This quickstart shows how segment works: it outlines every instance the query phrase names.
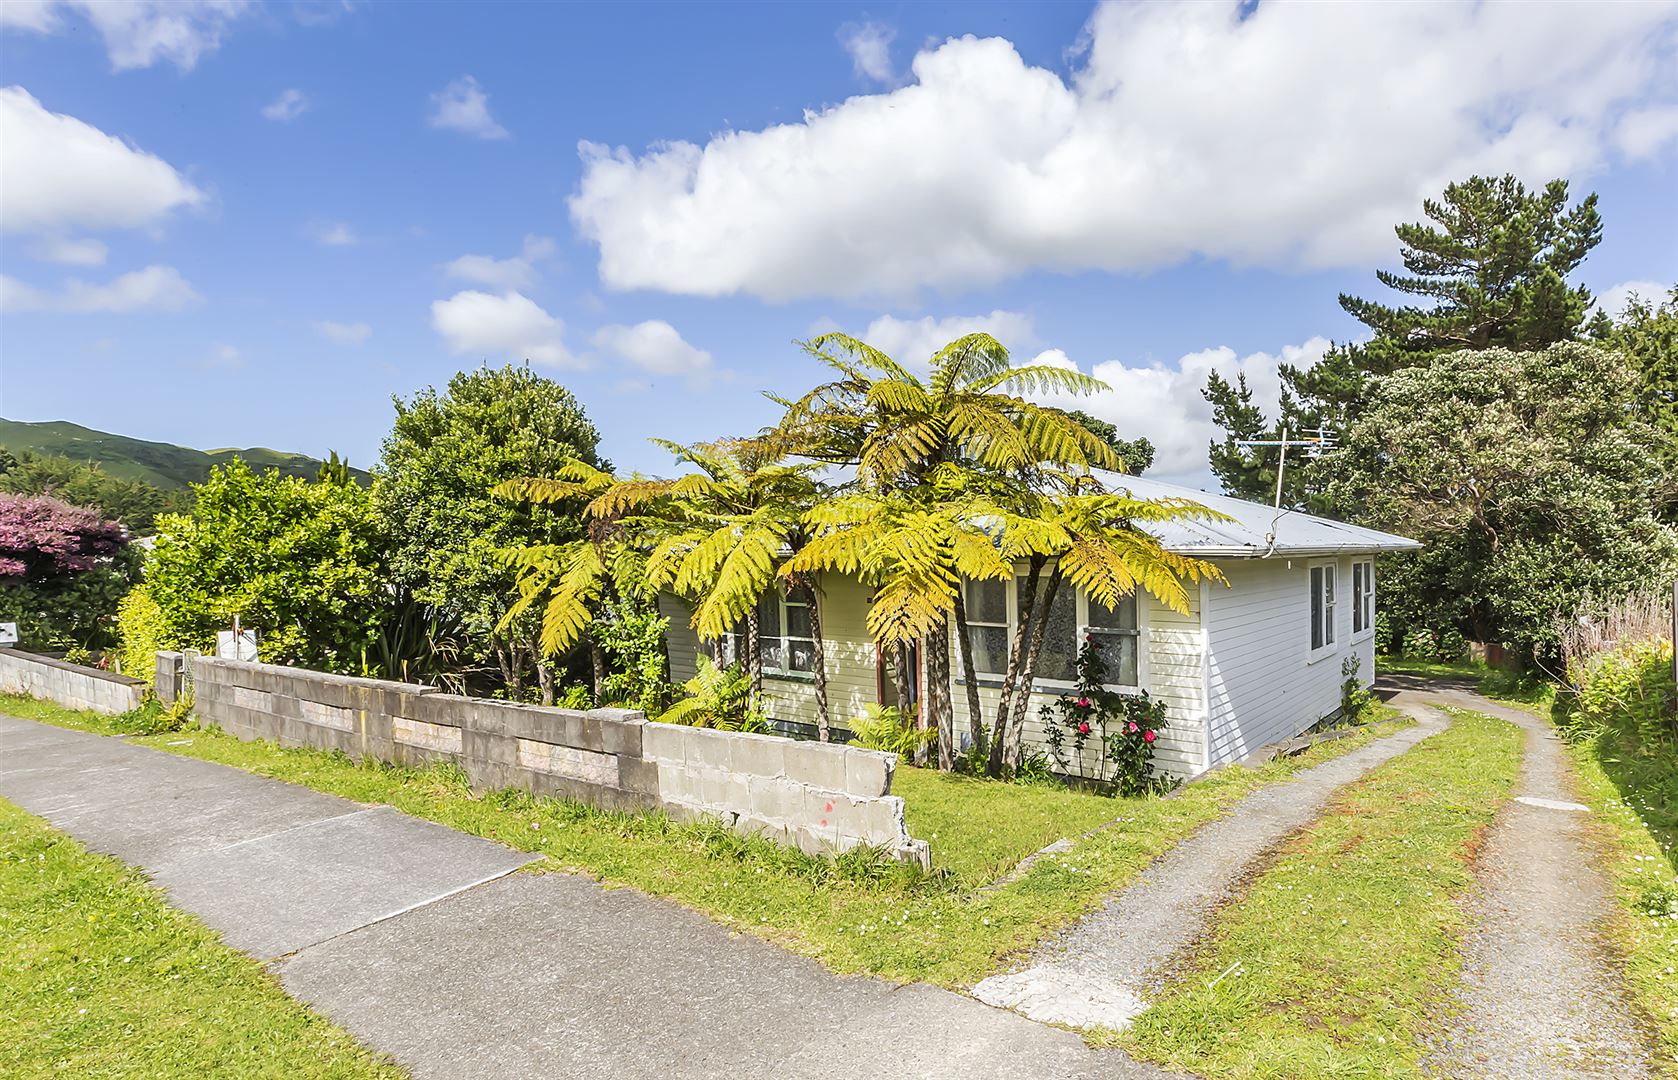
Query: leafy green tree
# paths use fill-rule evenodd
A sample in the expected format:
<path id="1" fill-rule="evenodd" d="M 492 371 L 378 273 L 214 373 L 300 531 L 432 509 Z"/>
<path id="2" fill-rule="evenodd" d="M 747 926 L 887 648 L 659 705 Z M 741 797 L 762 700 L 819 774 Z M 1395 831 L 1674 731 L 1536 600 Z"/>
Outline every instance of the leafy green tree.
<path id="1" fill-rule="evenodd" d="M 1567 280 L 1602 238 L 1595 194 L 1570 207 L 1567 182 L 1558 179 L 1533 192 L 1514 177 L 1473 177 L 1447 186 L 1441 198 L 1423 201 L 1425 221 L 1396 225 L 1404 273 L 1377 270 L 1379 283 L 1402 295 L 1403 303 L 1390 304 L 1342 294 L 1339 305 L 1373 333 L 1369 342 L 1338 345 L 1309 369 L 1283 365 L 1284 394 L 1278 419 L 1266 422 L 1239 381 L 1234 385 L 1214 374 L 1204 392 L 1226 436 L 1210 447 L 1210 463 L 1231 494 L 1254 499 L 1275 489 L 1276 448 L 1243 449 L 1235 445 L 1237 439 L 1276 438 L 1284 423 L 1294 434 L 1327 427 L 1338 432 L 1357 419 L 1368 399 L 1370 380 L 1460 349 L 1503 348 L 1528 351 L 1580 337 L 1592 298 L 1588 290 Z M 1284 502 L 1304 506 L 1312 493 L 1300 483 L 1284 488 Z"/>
<path id="2" fill-rule="evenodd" d="M 1606 345 L 1621 350 L 1628 358 L 1639 375 L 1637 405 L 1644 418 L 1666 437 L 1660 454 L 1668 481 L 1664 492 L 1667 520 L 1678 519 L 1678 284 L 1663 298 L 1658 300 L 1635 295 L 1615 319 L 1600 311 L 1592 329 L 1592 336 Z"/>
<path id="3" fill-rule="evenodd" d="M 504 686 L 515 698 L 523 695 L 528 672 L 534 667 L 544 703 L 552 703 L 556 686 L 553 668 L 538 644 L 539 624 L 534 616 L 503 623 L 516 598 L 517 571 L 504 558 L 506 549 L 564 543 L 582 537 L 581 500 L 549 506 L 509 500 L 491 494 L 498 484 L 519 477 L 551 475 L 572 459 L 599 466 L 598 433 L 570 391 L 520 365 L 458 373 L 443 392 L 428 387 L 409 400 L 395 399 L 396 420 L 382 447 L 373 497 L 394 542 L 390 564 L 395 581 L 420 600 L 458 619 L 468 660 L 496 663 Z"/>
<path id="4" fill-rule="evenodd" d="M 1122 465 L 1121 471 L 1130 475 L 1140 475 L 1153 465 L 1156 450 L 1151 441 L 1145 437 L 1130 439 L 1123 438 L 1115 425 L 1093 416 L 1082 410 L 1066 410 L 1070 417 L 1110 447 Z"/>
<path id="5" fill-rule="evenodd" d="M 385 535 L 368 491 L 355 485 L 317 484 L 269 470 L 258 474 L 237 457 L 199 485 L 193 515 L 166 514 L 158 520 L 159 535 L 146 566 L 147 592 L 162 614 L 167 640 L 202 649 L 213 648 L 215 631 L 230 627 L 234 616 L 259 633 L 259 655 L 266 661 L 337 672 L 360 672 L 388 616 L 391 598 L 384 561 Z"/>
<path id="6" fill-rule="evenodd" d="M 107 517 L 119 521 L 137 536 L 150 535 L 155 529 L 155 519 L 158 514 L 190 510 L 192 500 L 191 491 L 166 491 L 143 481 L 114 478 L 97 463 L 80 461 L 61 455 L 45 455 L 26 450 L 10 459 L 10 467 L 0 471 L 0 492 L 31 495 L 48 495 L 74 506 L 92 507 Z"/>
<path id="7" fill-rule="evenodd" d="M 1639 376 L 1621 353 L 1579 343 L 1562 343 L 1538 351 L 1462 350 L 1375 379 L 1368 408 L 1348 432 L 1342 447 L 1313 465 L 1314 480 L 1361 521 L 1422 540 L 1425 549 L 1383 560 L 1385 611 L 1401 641 L 1406 626 L 1438 631 L 1455 628 L 1472 640 L 1504 643 L 1529 662 L 1554 664 L 1558 622 L 1590 598 L 1618 597 L 1669 577 L 1678 563 L 1678 533 L 1655 516 L 1662 482 L 1658 431 L 1632 409 L 1639 390 Z"/>

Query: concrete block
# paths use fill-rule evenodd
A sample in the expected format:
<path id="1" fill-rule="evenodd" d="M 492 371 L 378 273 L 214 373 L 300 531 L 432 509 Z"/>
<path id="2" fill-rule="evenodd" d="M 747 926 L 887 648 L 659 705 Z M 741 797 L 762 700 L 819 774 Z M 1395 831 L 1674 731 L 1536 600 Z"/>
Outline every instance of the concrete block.
<path id="1" fill-rule="evenodd" d="M 732 733 L 700 728 L 687 728 L 688 740 L 686 750 L 688 763 L 719 769 L 732 768 Z"/>
<path id="2" fill-rule="evenodd" d="M 788 843 L 789 835 L 786 826 L 782 823 L 765 819 L 749 813 L 744 813 L 737 816 L 734 827 L 744 835 L 761 837 L 776 843 L 784 844 Z"/>
<path id="3" fill-rule="evenodd" d="M 583 749 L 526 739 L 517 740 L 516 761 L 519 767 L 538 772 L 570 778 L 598 786 L 614 785 L 618 778 L 617 760 L 614 756 Z"/>
<path id="4" fill-rule="evenodd" d="M 789 740 L 780 737 L 749 734 L 735 734 L 730 746 L 731 768 L 737 773 L 764 778 L 787 776 L 787 749 L 792 745 Z"/>
<path id="5" fill-rule="evenodd" d="M 806 806 L 806 787 L 783 779 L 748 778 L 749 806 L 742 808 L 759 817 L 790 824 L 797 824 L 803 820 Z"/>
<path id="6" fill-rule="evenodd" d="M 638 757 L 618 756 L 619 785 L 624 791 L 656 799 L 660 793 L 659 763 Z"/>
<path id="7" fill-rule="evenodd" d="M 686 761 L 687 734 L 692 730 L 680 725 L 649 722 L 644 726 L 642 755 L 646 758 L 661 761 L 682 762 Z"/>
<path id="8" fill-rule="evenodd" d="M 463 746 L 462 729 L 458 727 L 429 723 L 398 716 L 392 718 L 392 737 L 396 743 L 418 747 L 452 757 L 461 753 Z"/>
<path id="9" fill-rule="evenodd" d="M 888 795 L 897 760 L 897 755 L 847 746 L 845 750 L 845 782 L 842 789 L 852 794 L 865 797 Z"/>
<path id="10" fill-rule="evenodd" d="M 807 855 L 820 856 L 836 853 L 836 838 L 821 831 L 807 826 L 795 829 L 788 829 L 789 841 Z"/>
<path id="11" fill-rule="evenodd" d="M 785 740 L 785 774 L 789 779 L 812 786 L 835 791 L 843 790 L 846 785 L 847 756 L 849 748 L 837 745 Z"/>
<path id="12" fill-rule="evenodd" d="M 644 729 L 647 725 L 647 720 L 627 710 L 596 710 L 600 712 L 622 713 L 626 716 L 596 716 L 600 728 L 602 752 L 639 758 L 643 755 Z"/>
<path id="13" fill-rule="evenodd" d="M 721 770 L 703 770 L 698 776 L 701 801 L 710 806 L 733 813 L 748 811 L 751 807 L 749 786 L 746 778 L 738 773 Z"/>

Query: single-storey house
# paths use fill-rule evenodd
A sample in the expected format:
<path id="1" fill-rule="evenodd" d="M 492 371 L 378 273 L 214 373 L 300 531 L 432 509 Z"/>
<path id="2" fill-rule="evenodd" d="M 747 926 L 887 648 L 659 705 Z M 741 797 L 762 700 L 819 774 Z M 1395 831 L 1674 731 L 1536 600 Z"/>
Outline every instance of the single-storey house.
<path id="1" fill-rule="evenodd" d="M 1229 583 L 1202 582 L 1184 616 L 1142 591 L 1110 612 L 1065 584 L 1058 592 L 1038 668 L 1024 733 L 1027 748 L 1044 744 L 1039 707 L 1070 689 L 1077 644 L 1088 630 L 1108 656 L 1112 690 L 1148 693 L 1165 703 L 1167 727 L 1155 749 L 1157 766 L 1189 777 L 1304 731 L 1338 711 L 1349 659 L 1362 686 L 1374 680 L 1375 555 L 1418 548 L 1418 542 L 1392 534 L 1139 477 L 1112 475 L 1107 486 L 1141 498 L 1185 497 L 1227 515 L 1229 521 L 1182 521 L 1156 527 L 1167 549 L 1213 562 Z M 818 582 L 831 723 L 842 728 L 870 702 L 895 702 L 894 684 L 865 627 L 870 589 L 858 581 L 830 575 Z M 801 602 L 771 594 L 760 608 L 767 713 L 777 721 L 814 725 L 809 618 Z M 968 583 L 965 599 L 984 720 L 992 722 L 1024 580 Z M 692 677 L 701 643 L 693 633 L 684 604 L 666 597 L 672 674 L 678 682 Z M 952 640 L 955 728 L 965 741 L 968 721 L 959 657 Z"/>

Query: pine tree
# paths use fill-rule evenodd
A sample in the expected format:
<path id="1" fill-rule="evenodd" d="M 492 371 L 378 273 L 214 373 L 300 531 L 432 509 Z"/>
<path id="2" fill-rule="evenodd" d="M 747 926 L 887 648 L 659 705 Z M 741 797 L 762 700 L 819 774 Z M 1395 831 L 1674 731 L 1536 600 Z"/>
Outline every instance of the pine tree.
<path id="1" fill-rule="evenodd" d="M 1240 380 L 1235 386 L 1213 373 L 1204 392 L 1226 437 L 1212 443 L 1210 465 L 1231 494 L 1252 498 L 1274 495 L 1276 450 L 1246 451 L 1234 444 L 1239 439 L 1276 438 L 1284 421 L 1294 431 L 1324 428 L 1340 431 L 1357 418 L 1366 402 L 1370 378 L 1427 362 L 1448 351 L 1497 347 L 1526 351 L 1581 337 L 1592 296 L 1584 286 L 1569 286 L 1567 279 L 1602 238 L 1595 193 L 1569 208 L 1567 182 L 1557 179 L 1533 192 L 1512 175 L 1498 178 L 1476 176 L 1447 186 L 1441 198 L 1423 201 L 1424 221 L 1396 225 L 1404 273 L 1377 270 L 1379 283 L 1415 301 L 1393 305 L 1343 294 L 1338 303 L 1374 333 L 1369 342 L 1338 345 L 1308 369 L 1284 364 L 1282 413 L 1274 423 L 1267 421 Z M 1305 488 L 1289 483 L 1283 500 L 1297 506 L 1310 500 Z"/>

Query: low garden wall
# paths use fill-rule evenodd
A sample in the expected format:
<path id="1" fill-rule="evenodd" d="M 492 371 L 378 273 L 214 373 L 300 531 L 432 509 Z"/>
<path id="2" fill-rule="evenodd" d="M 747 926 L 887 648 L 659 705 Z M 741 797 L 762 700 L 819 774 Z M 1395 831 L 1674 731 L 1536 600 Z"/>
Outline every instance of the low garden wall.
<path id="1" fill-rule="evenodd" d="M 144 699 L 147 685 L 141 680 L 9 648 L 0 648 L 0 692 L 19 694 L 50 700 L 70 708 L 83 709 L 110 715 L 120 714 L 138 707 Z"/>
<path id="2" fill-rule="evenodd" d="M 284 745 L 343 751 L 353 757 L 416 765 L 455 761 L 478 789 L 517 788 L 610 809 L 659 808 L 681 818 L 717 817 L 736 829 L 816 853 L 837 853 L 862 844 L 885 848 L 901 859 L 927 865 L 927 844 L 909 837 L 901 798 L 889 795 L 896 756 L 852 747 L 647 722 L 642 713 L 618 709 L 570 710 L 451 695 L 423 685 L 363 679 L 185 653 L 159 652 L 157 696 L 169 702 L 190 688 L 197 717 L 242 739 L 269 739 Z"/>

